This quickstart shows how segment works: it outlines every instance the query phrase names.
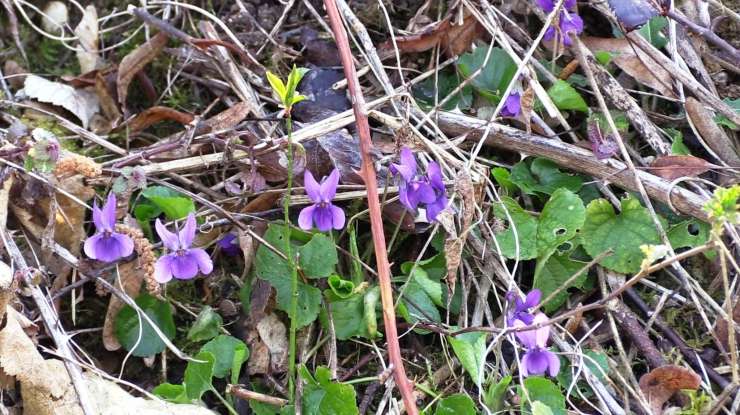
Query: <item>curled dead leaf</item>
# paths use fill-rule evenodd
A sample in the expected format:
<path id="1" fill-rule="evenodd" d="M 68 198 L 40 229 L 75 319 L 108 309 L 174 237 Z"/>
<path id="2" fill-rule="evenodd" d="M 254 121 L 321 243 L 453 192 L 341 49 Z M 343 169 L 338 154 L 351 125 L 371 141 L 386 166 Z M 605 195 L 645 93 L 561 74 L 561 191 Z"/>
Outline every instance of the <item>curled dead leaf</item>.
<path id="1" fill-rule="evenodd" d="M 141 131 L 156 123 L 166 120 L 174 121 L 184 125 L 190 124 L 193 120 L 195 116 L 174 109 L 162 106 L 156 106 L 147 109 L 144 111 L 138 114 L 128 122 L 121 126 L 127 125 L 131 132 L 136 132 Z"/>
<path id="2" fill-rule="evenodd" d="M 666 365 L 654 369 L 640 378 L 639 383 L 641 391 L 648 398 L 653 414 L 660 415 L 663 413 L 663 406 L 674 394 L 682 390 L 687 389 L 695 390 L 699 388 L 701 383 L 701 378 L 692 370 L 680 366 L 672 365 Z"/>
<path id="3" fill-rule="evenodd" d="M 687 155 L 670 155 L 666 156 L 659 156 L 651 163 L 650 170 L 654 175 L 661 177 L 667 180 L 673 180 L 682 177 L 696 177 L 708 171 L 716 166 L 700 158 Z"/>
<path id="4" fill-rule="evenodd" d="M 120 282 L 115 284 L 117 287 L 122 288 L 124 292 L 132 298 L 136 298 L 140 292 L 142 284 L 145 278 L 145 274 L 140 266 L 139 266 L 138 259 L 119 265 L 118 271 Z M 104 347 L 109 351 L 114 351 L 118 350 L 122 347 L 115 334 L 115 321 L 118 314 L 126 303 L 117 296 L 111 295 L 103 326 L 102 338 Z"/>
<path id="5" fill-rule="evenodd" d="M 80 120 L 83 127 L 87 128 L 94 114 L 98 112 L 100 108 L 99 100 L 96 94 L 90 91 L 82 89 L 76 89 L 71 86 L 56 82 L 50 81 L 35 75 L 28 75 L 25 80 L 24 86 L 24 90 L 27 96 L 41 102 L 55 105 L 63 108 L 67 110 Z"/>
<path id="6" fill-rule="evenodd" d="M 472 14 L 468 14 L 463 18 L 462 22 L 454 22 L 454 16 L 458 13 L 452 12 L 442 20 L 427 27 L 418 33 L 406 36 L 396 37 L 396 45 L 401 52 L 421 52 L 435 48 L 438 44 L 448 56 L 456 56 L 466 52 L 474 40 L 482 34 L 483 28 L 477 20 Z M 392 41 L 388 41 L 380 46 L 380 50 L 392 50 L 393 46 Z"/>
<path id="7" fill-rule="evenodd" d="M 117 83 L 117 87 L 118 101 L 122 108 L 126 109 L 126 101 L 129 85 L 139 71 L 140 71 L 160 53 L 166 44 L 168 39 L 166 34 L 160 32 L 148 41 L 142 44 L 123 58 L 118 68 Z"/>
<path id="8" fill-rule="evenodd" d="M 601 51 L 611 52 L 612 58 L 612 62 L 618 67 L 639 82 L 656 90 L 665 96 L 670 97 L 675 97 L 672 87 L 672 77 L 670 73 L 664 69 L 647 55 L 638 48 L 632 46 L 627 38 L 609 38 L 589 37 L 581 37 L 581 41 L 594 53 Z"/>

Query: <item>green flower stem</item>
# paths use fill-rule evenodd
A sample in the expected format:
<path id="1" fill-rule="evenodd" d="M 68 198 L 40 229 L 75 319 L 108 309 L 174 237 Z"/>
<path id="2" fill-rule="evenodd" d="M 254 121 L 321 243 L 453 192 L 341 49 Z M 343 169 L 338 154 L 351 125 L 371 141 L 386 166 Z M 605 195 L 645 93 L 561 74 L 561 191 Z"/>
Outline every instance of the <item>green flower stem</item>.
<path id="1" fill-rule="evenodd" d="M 298 304 L 298 277 L 297 268 L 292 254 L 290 238 L 291 233 L 289 213 L 290 203 L 290 196 L 292 192 L 293 170 L 293 154 L 291 109 L 289 106 L 286 110 L 287 150 L 288 165 L 287 190 L 283 203 L 285 227 L 285 252 L 289 266 L 291 270 L 291 294 L 290 317 L 289 350 L 289 373 L 288 382 L 290 403 L 295 403 L 295 377 L 296 369 L 295 365 L 296 349 L 297 314 Z"/>

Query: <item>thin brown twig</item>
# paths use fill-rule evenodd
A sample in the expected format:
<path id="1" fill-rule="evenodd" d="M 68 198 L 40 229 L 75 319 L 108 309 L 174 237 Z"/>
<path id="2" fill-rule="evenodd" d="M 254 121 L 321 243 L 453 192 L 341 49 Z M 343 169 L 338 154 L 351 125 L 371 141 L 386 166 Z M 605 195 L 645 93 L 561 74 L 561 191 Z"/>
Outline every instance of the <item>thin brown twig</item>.
<path id="1" fill-rule="evenodd" d="M 364 98 L 356 72 L 346 32 L 334 0 L 325 0 L 324 2 L 339 51 L 353 104 L 354 113 L 360 140 L 360 150 L 362 158 L 362 167 L 361 171 L 368 193 L 367 197 L 376 262 L 378 273 L 389 359 L 394 368 L 394 378 L 403 399 L 405 410 L 411 415 L 417 415 L 418 411 L 413 395 L 412 385 L 407 379 L 400 350 L 396 325 L 394 305 L 390 276 L 390 267 L 387 256 L 382 217 L 378 193 L 377 180 L 370 153 L 372 145 Z"/>

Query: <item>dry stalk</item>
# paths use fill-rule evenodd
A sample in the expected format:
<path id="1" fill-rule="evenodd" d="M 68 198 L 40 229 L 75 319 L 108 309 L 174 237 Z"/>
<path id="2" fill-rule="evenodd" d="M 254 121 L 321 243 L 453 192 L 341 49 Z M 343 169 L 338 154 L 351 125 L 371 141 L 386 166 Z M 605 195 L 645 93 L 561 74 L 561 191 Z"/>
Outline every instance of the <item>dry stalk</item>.
<path id="1" fill-rule="evenodd" d="M 372 145 L 364 98 L 357 76 L 345 29 L 342 23 L 335 0 L 325 0 L 324 4 L 327 11 L 332 29 L 336 40 L 353 104 L 354 113 L 360 140 L 360 149 L 362 157 L 362 176 L 367 187 L 368 196 L 367 198 L 370 216 L 374 249 L 376 258 L 383 311 L 385 332 L 387 340 L 389 358 L 393 366 L 394 379 L 403 398 L 405 410 L 411 415 L 417 415 L 418 411 L 413 395 L 413 389 L 406 375 L 400 350 L 396 326 L 394 304 L 390 276 L 390 266 L 388 261 L 383 226 L 383 222 L 378 192 L 376 175 L 370 153 Z"/>

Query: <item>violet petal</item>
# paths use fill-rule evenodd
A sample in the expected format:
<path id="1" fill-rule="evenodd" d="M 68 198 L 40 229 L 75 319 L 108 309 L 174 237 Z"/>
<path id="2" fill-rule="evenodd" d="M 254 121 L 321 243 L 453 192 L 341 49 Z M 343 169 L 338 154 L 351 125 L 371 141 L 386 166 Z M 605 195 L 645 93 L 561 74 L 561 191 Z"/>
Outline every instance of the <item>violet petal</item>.
<path id="1" fill-rule="evenodd" d="M 162 223 L 158 217 L 155 221 L 155 228 L 157 232 L 165 247 L 172 251 L 176 251 L 180 248 L 178 235 L 169 231 Z"/>
<path id="2" fill-rule="evenodd" d="M 321 201 L 320 189 L 322 189 L 310 171 L 307 168 L 304 172 L 304 185 L 306 193 L 311 200 L 316 203 Z"/>
<path id="3" fill-rule="evenodd" d="M 307 231 L 311 230 L 313 227 L 313 217 L 315 209 L 317 208 L 316 205 L 311 205 L 303 208 L 299 214 L 298 223 L 300 228 Z"/>

